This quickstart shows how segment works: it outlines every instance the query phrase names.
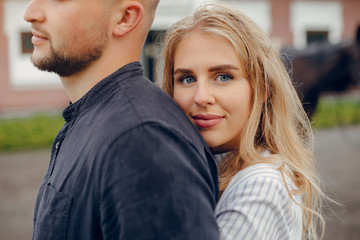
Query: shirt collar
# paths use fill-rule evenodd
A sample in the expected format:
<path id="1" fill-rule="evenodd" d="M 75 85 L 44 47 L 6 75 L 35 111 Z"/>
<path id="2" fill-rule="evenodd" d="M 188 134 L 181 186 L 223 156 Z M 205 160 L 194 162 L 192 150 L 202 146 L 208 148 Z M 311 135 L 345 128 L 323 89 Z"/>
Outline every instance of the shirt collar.
<path id="1" fill-rule="evenodd" d="M 69 122 L 78 117 L 81 112 L 95 104 L 104 96 L 108 94 L 110 91 L 114 90 L 119 83 L 126 80 L 130 77 L 139 76 L 143 76 L 143 70 L 142 65 L 138 62 L 132 62 L 119 69 L 110 75 L 99 82 L 80 99 L 74 103 L 70 102 L 69 106 L 65 108 L 62 114 L 63 117 L 66 122 Z"/>

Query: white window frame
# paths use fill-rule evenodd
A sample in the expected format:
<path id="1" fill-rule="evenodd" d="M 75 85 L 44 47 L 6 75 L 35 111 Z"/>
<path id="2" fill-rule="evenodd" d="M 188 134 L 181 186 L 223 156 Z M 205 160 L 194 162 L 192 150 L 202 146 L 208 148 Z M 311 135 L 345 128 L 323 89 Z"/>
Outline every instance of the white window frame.
<path id="1" fill-rule="evenodd" d="M 291 4 L 290 11 L 290 24 L 293 34 L 293 43 L 295 48 L 301 49 L 305 48 L 307 44 L 307 31 L 328 31 L 328 39 L 330 43 L 338 43 L 341 39 L 343 28 L 343 8 L 340 2 L 328 1 L 296 1 Z"/>

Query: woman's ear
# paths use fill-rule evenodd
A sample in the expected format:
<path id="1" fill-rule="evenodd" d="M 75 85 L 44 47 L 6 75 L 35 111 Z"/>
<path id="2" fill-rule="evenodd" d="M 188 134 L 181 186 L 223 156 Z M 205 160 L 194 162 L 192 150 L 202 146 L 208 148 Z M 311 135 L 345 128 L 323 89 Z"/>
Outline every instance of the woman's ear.
<path id="1" fill-rule="evenodd" d="M 130 1 L 123 7 L 123 11 L 122 14 L 117 21 L 114 29 L 113 30 L 113 34 L 115 37 L 119 37 L 123 36 L 132 31 L 138 26 L 142 19 L 144 14 L 144 9 L 142 5 L 139 2 L 135 1 Z"/>

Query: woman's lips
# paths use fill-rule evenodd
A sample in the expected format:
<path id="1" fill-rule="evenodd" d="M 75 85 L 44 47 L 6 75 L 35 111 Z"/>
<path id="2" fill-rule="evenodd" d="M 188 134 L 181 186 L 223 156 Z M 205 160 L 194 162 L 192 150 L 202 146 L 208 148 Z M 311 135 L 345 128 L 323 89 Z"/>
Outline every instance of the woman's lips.
<path id="1" fill-rule="evenodd" d="M 196 114 L 198 115 L 193 115 L 192 118 L 194 122 L 195 125 L 200 128 L 209 128 L 217 125 L 224 119 L 222 116 L 210 114 Z"/>

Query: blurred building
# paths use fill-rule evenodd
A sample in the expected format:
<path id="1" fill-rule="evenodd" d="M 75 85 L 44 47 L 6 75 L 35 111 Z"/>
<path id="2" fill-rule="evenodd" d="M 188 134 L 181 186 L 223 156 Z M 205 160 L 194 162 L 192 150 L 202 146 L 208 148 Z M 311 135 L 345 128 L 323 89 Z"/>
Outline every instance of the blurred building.
<path id="1" fill-rule="evenodd" d="M 59 79 L 55 74 L 38 71 L 31 63 L 29 59 L 32 51 L 30 24 L 24 21 L 22 16 L 29 0 L 0 0 L 0 113 L 29 110 L 62 110 L 68 103 L 68 99 Z M 312 41 L 327 41 L 334 44 L 344 39 L 353 38 L 357 26 L 360 22 L 360 0 L 234 0 L 228 0 L 227 2 L 244 12 L 258 24 L 274 41 L 279 46 L 289 45 L 298 48 L 303 48 Z M 183 17 L 192 13 L 203 1 L 199 0 L 161 0 L 153 26 L 148 36 L 141 60 L 143 64 L 148 77 L 153 81 L 155 75 L 154 70 L 155 60 L 159 50 L 159 40 L 165 31 L 175 22 Z"/>

